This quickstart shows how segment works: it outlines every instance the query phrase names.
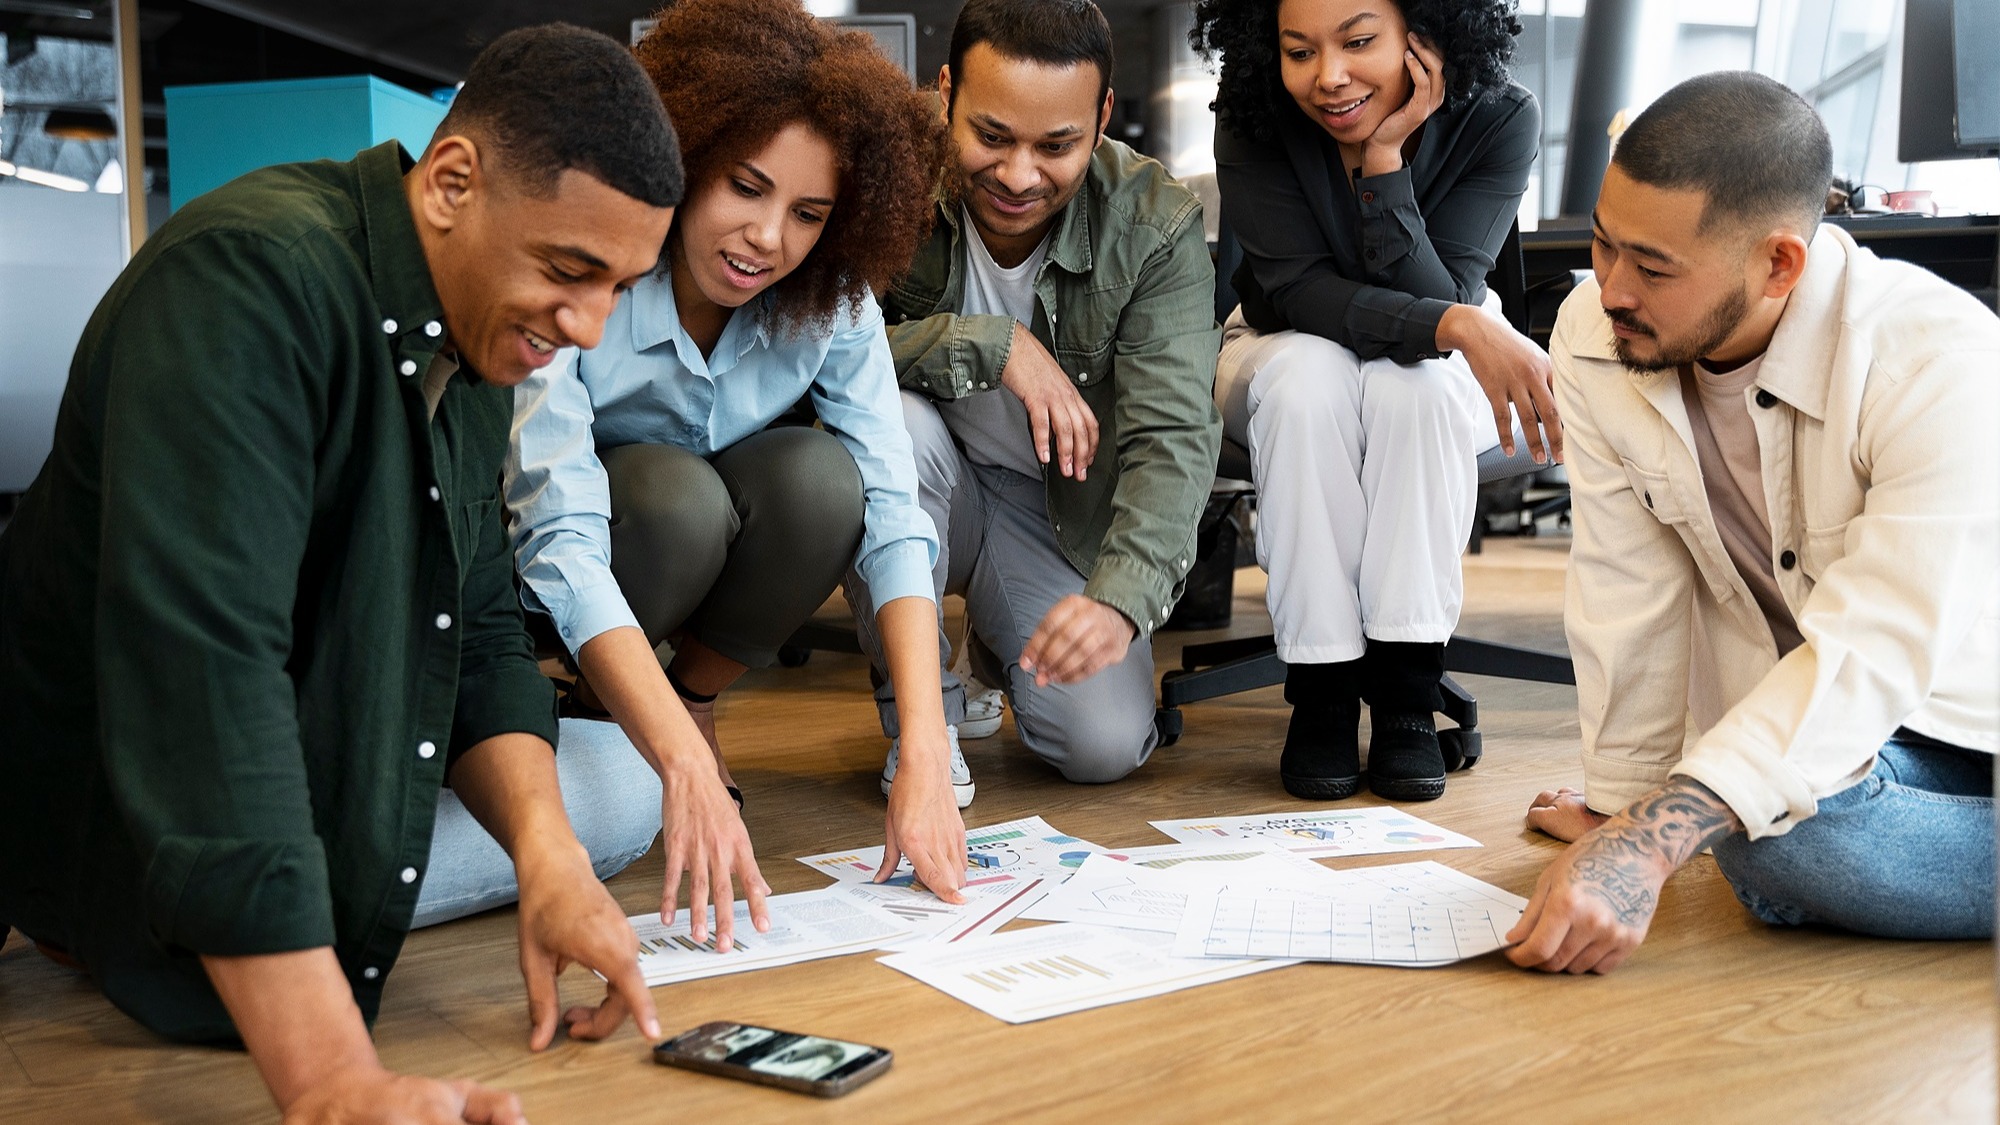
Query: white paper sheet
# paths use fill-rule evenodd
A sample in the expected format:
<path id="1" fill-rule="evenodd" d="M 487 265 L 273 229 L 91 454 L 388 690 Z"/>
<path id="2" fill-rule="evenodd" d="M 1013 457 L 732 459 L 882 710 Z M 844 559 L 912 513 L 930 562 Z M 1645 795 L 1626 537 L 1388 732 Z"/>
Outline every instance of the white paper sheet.
<path id="1" fill-rule="evenodd" d="M 1028 871 L 1039 874 L 1062 874 L 1079 867 L 1086 856 L 1106 849 L 1058 831 L 1039 816 L 1035 816 L 967 831 L 968 882 L 976 883 L 998 876 L 1017 877 Z M 842 882 L 863 882 L 871 880 L 883 861 L 884 847 L 876 846 L 804 857 L 798 860 Z M 906 858 L 889 881 L 893 884 L 910 885 L 913 871 Z"/>
<path id="2" fill-rule="evenodd" d="M 1341 882 L 1334 890 L 1268 893 L 1234 888 L 1190 893 L 1172 946 L 1176 955 L 1218 958 L 1267 957 L 1431 968 L 1504 948 L 1504 935 L 1519 919 L 1527 900 L 1435 863 L 1428 862 L 1340 872 Z"/>
<path id="3" fill-rule="evenodd" d="M 832 888 L 856 900 L 878 907 L 897 917 L 911 932 L 880 947 L 887 951 L 955 941 L 974 935 L 989 933 L 1022 914 L 1023 910 L 1041 898 L 1046 884 L 1041 876 L 1029 873 L 1021 877 L 995 875 L 961 889 L 966 901 L 963 905 L 948 904 L 921 887 L 860 882 L 839 882 Z"/>
<path id="4" fill-rule="evenodd" d="M 817 891 L 774 896 L 767 899 L 771 930 L 760 935 L 750 923 L 748 903 L 735 903 L 733 945 L 729 952 L 717 954 L 712 927 L 706 942 L 696 943 L 690 935 L 690 911 L 678 911 L 673 926 L 663 926 L 657 913 L 629 918 L 640 943 L 638 960 L 648 987 L 873 950 L 908 936 L 911 927 L 879 906 L 843 895 L 837 887 Z"/>
<path id="5" fill-rule="evenodd" d="M 1022 1023 L 1184 989 L 1290 965 L 1292 961 L 1176 957 L 1171 954 L 1172 938 L 1167 935 L 1076 924 L 1061 924 L 975 937 L 951 944 L 897 953 L 880 959 L 882 963 L 1008 1023 Z"/>
<path id="6" fill-rule="evenodd" d="M 1225 890 L 1282 893 L 1289 890 L 1312 891 L 1338 885 L 1338 874 L 1263 841 L 1249 841 L 1258 846 L 1247 851 L 1242 844 L 1208 845 L 1173 845 L 1161 850 L 1173 853 L 1120 860 L 1108 855 L 1090 856 L 1072 876 L 1023 913 L 1024 917 L 1048 921 L 1079 922 L 1167 933 L 1176 932 L 1191 892 Z"/>
<path id="7" fill-rule="evenodd" d="M 1482 846 L 1479 842 L 1391 807 L 1372 806 L 1321 811 L 1153 821 L 1151 825 L 1177 840 L 1188 842 L 1254 838 L 1269 839 L 1307 858 L 1392 853 Z"/>

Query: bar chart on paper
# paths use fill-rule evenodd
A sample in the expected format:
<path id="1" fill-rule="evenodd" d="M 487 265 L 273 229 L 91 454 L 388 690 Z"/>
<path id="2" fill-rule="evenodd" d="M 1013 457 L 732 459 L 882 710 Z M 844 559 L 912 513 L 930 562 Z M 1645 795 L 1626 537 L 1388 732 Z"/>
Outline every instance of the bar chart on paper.
<path id="1" fill-rule="evenodd" d="M 1077 956 L 1067 954 L 999 965 L 963 974 L 964 978 L 974 984 L 1003 994 L 1018 991 L 1023 984 L 1038 984 L 1044 981 L 1056 981 L 1088 975 L 1109 981 L 1113 974 Z"/>

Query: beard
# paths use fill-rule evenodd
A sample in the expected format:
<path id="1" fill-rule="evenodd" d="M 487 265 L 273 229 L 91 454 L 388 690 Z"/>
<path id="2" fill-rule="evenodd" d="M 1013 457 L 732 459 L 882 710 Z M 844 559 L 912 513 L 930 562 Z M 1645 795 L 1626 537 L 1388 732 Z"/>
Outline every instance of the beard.
<path id="1" fill-rule="evenodd" d="M 1683 336 L 1670 340 L 1662 339 L 1655 330 L 1624 310 L 1604 310 L 1606 317 L 1616 324 L 1645 334 L 1641 339 L 1631 340 L 1614 336 L 1614 354 L 1629 368 L 1640 373 L 1652 373 L 1694 364 L 1721 346 L 1737 329 L 1749 313 L 1749 299 L 1741 288 L 1732 288 L 1708 311 L 1696 327 Z M 1651 354 L 1642 354 L 1640 349 L 1651 343 Z"/>

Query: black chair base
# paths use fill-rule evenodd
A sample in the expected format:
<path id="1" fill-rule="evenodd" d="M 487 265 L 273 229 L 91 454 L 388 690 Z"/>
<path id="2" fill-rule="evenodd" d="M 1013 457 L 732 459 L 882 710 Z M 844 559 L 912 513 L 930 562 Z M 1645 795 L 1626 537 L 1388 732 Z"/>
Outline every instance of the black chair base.
<path id="1" fill-rule="evenodd" d="M 1162 747 L 1175 744 L 1183 732 L 1185 720 L 1179 708 L 1187 704 L 1280 684 L 1285 680 L 1285 665 L 1276 654 L 1274 637 L 1268 635 L 1187 646 L 1182 653 L 1182 667 L 1163 674 L 1155 720 Z M 1496 676 L 1537 682 L 1574 685 L 1574 669 L 1569 657 L 1492 642 L 1456 637 L 1446 643 L 1444 661 L 1447 672 Z M 1479 731 L 1477 701 L 1447 674 L 1441 684 L 1444 703 L 1442 714 L 1456 726 L 1438 731 L 1448 770 L 1470 769 L 1483 755 L 1483 738 Z"/>

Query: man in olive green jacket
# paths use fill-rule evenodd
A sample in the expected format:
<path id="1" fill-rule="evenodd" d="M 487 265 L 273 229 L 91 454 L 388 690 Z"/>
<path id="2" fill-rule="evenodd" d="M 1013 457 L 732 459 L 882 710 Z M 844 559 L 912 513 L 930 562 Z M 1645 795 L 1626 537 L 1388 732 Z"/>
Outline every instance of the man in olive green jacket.
<path id="1" fill-rule="evenodd" d="M 350 160 L 263 168 L 187 205 L 144 246 L 96 309 L 75 354 L 49 459 L 0 543 L 0 920 L 87 972 L 117 1007 L 174 1039 L 244 1042 L 287 1120 L 518 1121 L 520 1108 L 501 1092 L 392 1074 L 378 1063 L 368 1032 L 427 874 L 440 786 L 447 783 L 513 859 L 521 890 L 520 944 L 537 1049 L 556 1032 L 558 968 L 578 960 L 609 978 L 622 1001 L 571 1016 L 577 1036 L 608 1035 L 629 1003 L 649 1036 L 658 1032 L 623 912 L 599 883 L 563 812 L 553 757 L 554 700 L 526 642 L 497 495 L 516 385 L 564 345 L 593 345 L 620 290 L 653 268 L 682 187 L 676 140 L 649 80 L 621 46 L 596 33 L 558 24 L 504 35 L 482 54 L 421 162 L 413 165 L 393 141 Z"/>
<path id="2" fill-rule="evenodd" d="M 1075 782 L 1115 781 L 1139 766 L 1156 744 L 1150 639 L 1176 602 L 1192 561 L 1197 524 L 1214 476 L 1221 427 L 1211 395 L 1219 337 L 1213 322 L 1213 279 L 1197 199 L 1157 164 L 1102 136 L 1112 110 L 1110 30 L 1095 6 L 1052 0 L 971 0 L 959 15 L 938 90 L 956 150 L 935 232 L 883 302 L 918 463 L 921 501 L 940 529 L 937 592 L 964 594 L 977 655 L 1011 697 L 1022 742 Z M 864 588 L 850 581 L 865 643 L 882 669 Z M 946 673 L 947 721 L 963 722 L 966 689 Z M 965 805 L 974 788 L 961 756 L 954 754 L 954 786 Z M 895 737 L 893 702 L 885 685 L 876 692 L 886 732 Z M 896 770 L 893 746 L 883 784 Z"/>

